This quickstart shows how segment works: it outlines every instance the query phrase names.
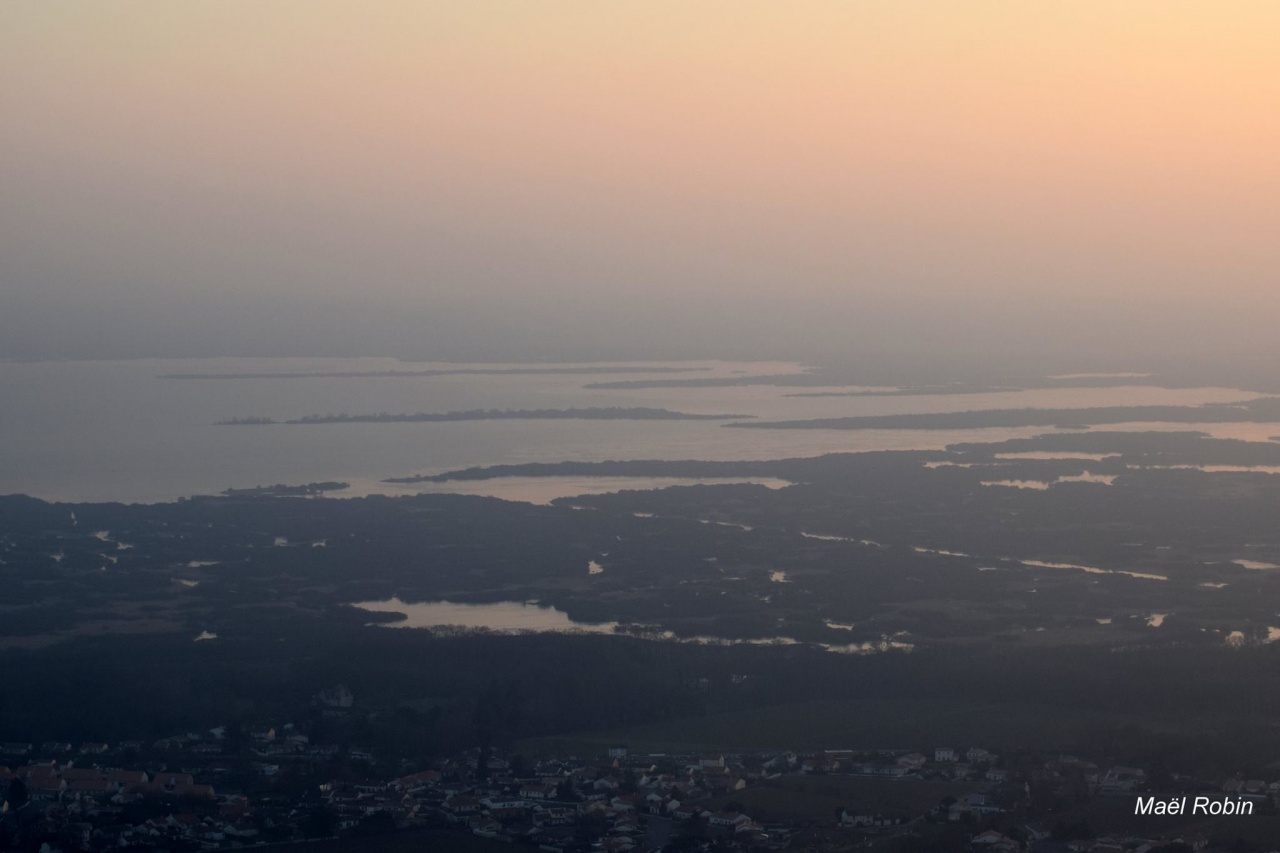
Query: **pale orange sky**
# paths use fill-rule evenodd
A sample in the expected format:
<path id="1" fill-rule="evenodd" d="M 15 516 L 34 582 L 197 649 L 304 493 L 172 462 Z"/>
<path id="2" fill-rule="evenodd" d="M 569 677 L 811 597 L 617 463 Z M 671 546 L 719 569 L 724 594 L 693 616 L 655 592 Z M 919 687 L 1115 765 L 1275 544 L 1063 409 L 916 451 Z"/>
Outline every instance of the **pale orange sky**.
<path id="1" fill-rule="evenodd" d="M 1280 111 L 1280 4 L 1260 2 L 668 2 L 216 0 L 7 0 L 0 8 L 0 286 L 36 307 L 84 299 L 175 306 L 187 297 L 231 307 L 265 299 L 462 313 L 513 306 L 512 328 L 580 304 L 598 321 L 616 304 L 641 308 L 678 297 L 707 312 L 727 297 L 766 313 L 797 300 L 851 313 L 908 311 L 924 302 L 1025 319 L 1073 301 L 1108 306 L 1130 318 L 1258 322 L 1280 310 Z"/>

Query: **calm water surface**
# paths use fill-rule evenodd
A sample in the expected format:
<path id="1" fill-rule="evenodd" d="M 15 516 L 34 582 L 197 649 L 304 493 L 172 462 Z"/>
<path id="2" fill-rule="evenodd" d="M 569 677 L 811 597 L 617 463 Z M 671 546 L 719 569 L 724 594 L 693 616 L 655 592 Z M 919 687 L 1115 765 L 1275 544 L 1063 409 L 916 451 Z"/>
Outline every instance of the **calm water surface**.
<path id="1" fill-rule="evenodd" d="M 714 421 L 511 421 L 239 427 L 214 425 L 221 418 L 257 416 L 282 419 L 325 413 L 438 412 L 477 408 L 657 407 L 695 413 L 741 413 L 765 419 L 793 419 L 1031 406 L 1080 407 L 1084 406 L 1224 402 L 1251 396 L 1236 389 L 1163 389 L 1144 387 L 1044 390 L 949 396 L 830 398 L 789 397 L 796 388 L 760 386 L 624 390 L 588 389 L 583 385 L 607 380 L 667 377 L 633 372 L 635 364 L 609 366 L 617 372 L 591 375 L 463 375 L 428 377 L 184 380 L 160 378 L 163 374 L 414 370 L 497 366 L 427 364 L 366 359 L 229 359 L 0 363 L 0 493 L 25 493 L 52 500 L 149 502 L 260 485 L 338 480 L 354 484 L 348 495 L 434 491 L 464 492 L 543 502 L 559 496 L 678 482 L 567 478 L 533 483 L 522 477 L 486 483 L 392 485 L 379 482 L 386 477 L 507 463 L 652 459 L 751 460 L 806 456 L 845 451 L 941 448 L 950 443 L 1028 437 L 1053 431 L 1040 428 L 927 431 L 731 430 Z M 795 373 L 800 365 L 775 362 L 683 362 L 639 365 L 706 368 L 671 378 Z M 1278 424 L 1203 426 L 1214 434 L 1265 439 L 1280 433 Z M 1196 425 L 1154 425 L 1160 429 L 1195 429 Z"/>
<path id="2" fill-rule="evenodd" d="M 358 602 L 351 606 L 371 612 L 399 613 L 406 617 L 401 621 L 379 624 L 389 628 L 452 628 L 482 629 L 504 633 L 563 633 L 567 632 L 612 633 L 619 627 L 619 622 L 589 623 L 573 621 L 567 614 L 552 607 L 534 602 L 505 601 L 481 604 L 468 604 L 445 601 L 406 603 L 397 598 L 387 600 Z M 642 635 L 647 639 L 674 642 L 740 645 L 798 645 L 800 641 L 787 637 L 776 637 L 752 639 L 729 639 L 711 636 L 677 637 L 670 632 L 653 630 Z M 811 644 L 830 652 L 844 654 L 872 654 L 892 650 L 910 651 L 914 646 L 894 636 L 868 642 L 845 644 Z"/>

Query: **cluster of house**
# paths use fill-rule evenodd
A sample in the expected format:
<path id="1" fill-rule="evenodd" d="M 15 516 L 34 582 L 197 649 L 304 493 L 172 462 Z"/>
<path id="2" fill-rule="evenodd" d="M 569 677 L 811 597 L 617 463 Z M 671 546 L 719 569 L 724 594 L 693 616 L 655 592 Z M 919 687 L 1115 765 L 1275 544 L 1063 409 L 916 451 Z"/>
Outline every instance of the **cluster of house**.
<path id="1" fill-rule="evenodd" d="M 309 814 L 321 808 L 330 830 L 353 831 L 374 820 L 390 828 L 447 827 L 485 837 L 536 845 L 548 851 L 602 851 L 606 853 L 657 853 L 675 836 L 694 835 L 719 850 L 764 851 L 795 847 L 799 832 L 825 831 L 891 834 L 910 831 L 923 819 L 972 825 L 969 848 L 984 853 L 1154 853 L 1175 839 L 1195 851 L 1211 851 L 1208 839 L 1095 838 L 1085 841 L 1052 841 L 1047 827 L 1013 823 L 1013 808 L 1029 801 L 1033 787 L 1082 786 L 1089 796 L 1134 795 L 1151 787 L 1143 768 L 1099 765 L 1071 756 L 1001 758 L 982 748 L 937 747 L 931 754 L 896 749 L 872 753 L 848 750 L 732 755 L 630 755 L 625 746 L 612 747 L 601 760 L 555 759 L 532 764 L 473 752 L 435 762 L 429 768 L 388 780 L 376 774 L 372 755 L 356 750 L 346 776 L 292 799 L 273 796 L 273 767 L 315 767 L 311 755 L 334 756 L 336 747 L 317 747 L 291 725 L 250 730 L 220 762 L 237 767 L 247 793 L 221 794 L 184 771 L 127 766 L 143 745 L 57 744 L 2 744 L 2 758 L 27 757 L 26 763 L 0 768 L 0 821 L 36 820 L 69 850 L 114 847 L 220 849 L 302 837 Z M 945 799 L 925 815 L 846 806 L 831 821 L 768 822 L 736 801 L 738 792 L 789 777 L 824 774 L 884 780 L 887 786 L 919 779 L 963 780 L 971 793 Z M 180 735 L 150 744 L 153 767 L 174 766 L 156 756 L 197 753 L 197 747 L 225 743 L 226 731 L 217 729 L 203 735 Z M 1239 778 L 1219 784 L 1224 792 L 1258 800 L 1280 800 L 1280 782 Z M 125 823 L 126 806 L 145 802 L 160 805 L 147 811 L 147 820 Z"/>
<path id="2" fill-rule="evenodd" d="M 888 750 L 875 753 L 857 752 L 853 750 L 826 750 L 820 753 L 800 755 L 790 752 L 776 756 L 767 763 L 768 767 L 784 767 L 800 773 L 836 773 L 849 776 L 896 779 L 917 776 L 927 769 L 953 779 L 970 781 L 983 779 L 995 783 L 1002 783 L 1008 780 L 1010 773 L 1002 767 L 996 766 L 998 756 L 981 747 L 973 747 L 962 753 L 950 747 L 941 747 L 934 750 L 933 761 L 923 753 Z"/>
<path id="3" fill-rule="evenodd" d="M 1089 840 L 1068 842 L 1064 846 L 1066 853 L 1159 853 L 1170 848 L 1183 850 L 1188 849 L 1196 853 L 1209 853 L 1223 848 L 1211 848 L 1209 838 L 1202 833 L 1195 832 L 1162 839 L 1135 837 L 1107 836 Z"/>
<path id="4" fill-rule="evenodd" d="M 253 845 L 259 843 L 259 828 L 257 822 L 237 814 L 233 803 L 215 814 L 201 815 L 187 811 L 156 817 L 134 824 L 95 820 L 101 815 L 91 812 L 72 812 L 67 815 L 59 837 L 73 849 L 90 850 L 122 847 L 131 849 L 148 848 L 170 849 L 174 847 L 207 850 Z"/>
<path id="5" fill-rule="evenodd" d="M 362 818 L 385 812 L 404 825 L 446 823 L 480 836 L 536 844 L 547 850 L 600 850 L 609 853 L 642 853 L 659 850 L 682 822 L 696 824 L 701 832 L 717 837 L 721 849 L 774 850 L 783 848 L 791 832 L 779 827 L 766 828 L 744 812 L 712 809 L 711 804 L 747 787 L 762 771 L 749 771 L 721 755 L 628 757 L 625 747 L 614 747 L 604 761 L 548 760 L 517 772 L 506 759 L 470 756 L 441 763 L 436 767 L 392 780 L 324 785 L 323 792 L 341 828 L 354 827 Z"/>
<path id="6" fill-rule="evenodd" d="M 207 779 L 261 776 L 265 788 L 285 760 L 313 765 L 340 752 L 336 745 L 313 746 L 293 725 L 247 731 L 234 745 L 223 727 L 197 733 L 182 733 L 153 741 L 124 741 L 113 744 L 48 742 L 39 745 L 23 742 L 0 743 L 0 773 L 0 835 L 53 839 L 51 849 L 81 850 L 114 848 L 211 849 L 259 844 L 265 829 L 275 841 L 297 836 L 304 814 L 289 803 L 269 803 L 237 793 L 219 793 Z M 353 759 L 373 761 L 370 753 L 355 749 Z"/>
<path id="7" fill-rule="evenodd" d="M 95 764 L 81 765 L 77 762 L 61 764 L 54 760 L 44 763 L 30 764 L 11 769 L 0 765 L 0 784 L 9 787 L 14 779 L 21 782 L 28 800 L 38 802 L 110 798 L 118 804 L 153 796 L 213 800 L 216 795 L 212 786 L 197 783 L 190 773 L 154 772 L 101 767 Z"/>
<path id="8" fill-rule="evenodd" d="M 205 849 L 253 842 L 258 826 L 245 818 L 249 803 L 244 797 L 217 797 L 214 787 L 197 781 L 191 773 L 120 768 L 83 755 L 70 760 L 47 759 L 11 768 L 0 765 L 0 793 L 4 794 L 0 812 L 6 834 L 13 830 L 24 830 L 34 837 L 55 838 L 59 846 L 50 849 L 91 850 L 122 846 L 160 847 L 183 846 Z M 130 805 L 147 803 L 179 806 L 175 811 L 136 823 L 125 822 L 123 816 Z M 198 817 L 192 810 L 197 808 L 207 814 Z M 108 750 L 94 751 L 97 758 Z M 170 811 L 161 805 L 159 811 Z"/>
<path id="9" fill-rule="evenodd" d="M 1209 853 L 1209 841 L 1203 834 L 1197 833 L 1160 839 L 1132 837 L 1108 837 L 1062 842 L 1053 842 L 1051 833 L 1045 829 L 1032 826 L 1023 826 L 1018 833 L 1022 838 L 1014 838 L 993 829 L 985 830 L 970 838 L 969 847 L 972 853 L 1036 853 L 1042 851 L 1057 853 L 1161 853 L 1166 850 L 1181 850 L 1189 849 L 1195 853 Z"/>

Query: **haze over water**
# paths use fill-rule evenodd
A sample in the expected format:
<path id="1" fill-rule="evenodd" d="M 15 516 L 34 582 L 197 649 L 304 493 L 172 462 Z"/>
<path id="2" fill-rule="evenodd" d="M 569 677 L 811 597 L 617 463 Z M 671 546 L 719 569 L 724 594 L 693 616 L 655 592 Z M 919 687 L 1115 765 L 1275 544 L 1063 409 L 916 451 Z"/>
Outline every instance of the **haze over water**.
<path id="1" fill-rule="evenodd" d="M 752 415 L 764 420 L 1032 406 L 1057 407 L 1228 402 L 1254 395 L 1234 389 L 1132 387 L 893 397 L 795 397 L 795 391 L 840 390 L 763 385 L 703 388 L 587 389 L 582 386 L 604 380 L 721 377 L 796 372 L 801 366 L 783 363 L 686 362 L 642 365 L 710 369 L 670 374 L 632 374 L 621 364 L 617 374 L 478 375 L 280 379 L 161 379 L 169 373 L 301 373 L 474 368 L 493 369 L 495 365 L 422 364 L 383 359 L 213 359 L 0 363 L 0 493 L 26 493 L 47 499 L 149 502 L 260 485 L 345 481 L 353 488 L 335 495 L 456 491 L 544 501 L 554 496 L 622 486 L 625 481 L 511 482 L 395 485 L 380 482 L 383 478 L 508 463 L 650 459 L 741 460 L 810 456 L 832 452 L 893 449 L 939 449 L 950 443 L 1024 437 L 1052 431 L 1044 428 L 960 430 L 746 430 L 721 428 L 722 421 L 510 420 L 422 423 L 226 426 L 215 422 L 234 417 L 296 418 L 312 414 L 600 407 L 652 407 L 684 412 Z M 1280 430 L 1272 425 L 1220 425 L 1205 429 L 1251 429 L 1263 438 Z"/>

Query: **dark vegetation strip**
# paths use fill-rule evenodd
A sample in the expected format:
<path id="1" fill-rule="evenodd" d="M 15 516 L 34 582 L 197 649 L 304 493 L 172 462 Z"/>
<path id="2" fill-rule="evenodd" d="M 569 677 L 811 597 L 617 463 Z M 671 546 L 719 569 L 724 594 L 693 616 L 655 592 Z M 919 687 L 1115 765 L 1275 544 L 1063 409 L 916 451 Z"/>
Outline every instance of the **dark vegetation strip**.
<path id="1" fill-rule="evenodd" d="M 308 415 L 298 419 L 278 420 L 262 417 L 235 418 L 219 421 L 218 425 L 246 426 L 283 424 L 288 425 L 302 425 L 348 423 L 404 423 L 494 420 L 732 420 L 754 417 L 741 414 L 703 414 L 679 412 L 660 408 L 638 407 L 626 408 L 612 407 L 608 408 L 581 408 L 524 410 L 500 409 L 479 409 L 437 413 L 393 413 Z"/>
<path id="2" fill-rule="evenodd" d="M 229 373 L 180 373 L 162 374 L 158 378 L 169 379 L 296 379 L 331 378 L 415 378 L 460 375 L 566 375 L 635 374 L 661 374 L 695 372 L 709 370 L 705 367 L 658 367 L 652 366 L 616 367 L 593 366 L 589 367 L 543 368 L 475 368 L 369 371 Z"/>
<path id="3" fill-rule="evenodd" d="M 979 410 L 945 413 L 904 414 L 725 424 L 730 427 L 776 429 L 915 429 L 926 430 L 1031 427 L 1035 426 L 1081 428 L 1096 425 L 1142 422 L 1189 423 L 1267 423 L 1280 421 L 1280 397 L 1261 397 L 1234 404 L 1215 404 L 1199 406 L 1126 406 L 1083 408 L 1034 408 Z"/>

